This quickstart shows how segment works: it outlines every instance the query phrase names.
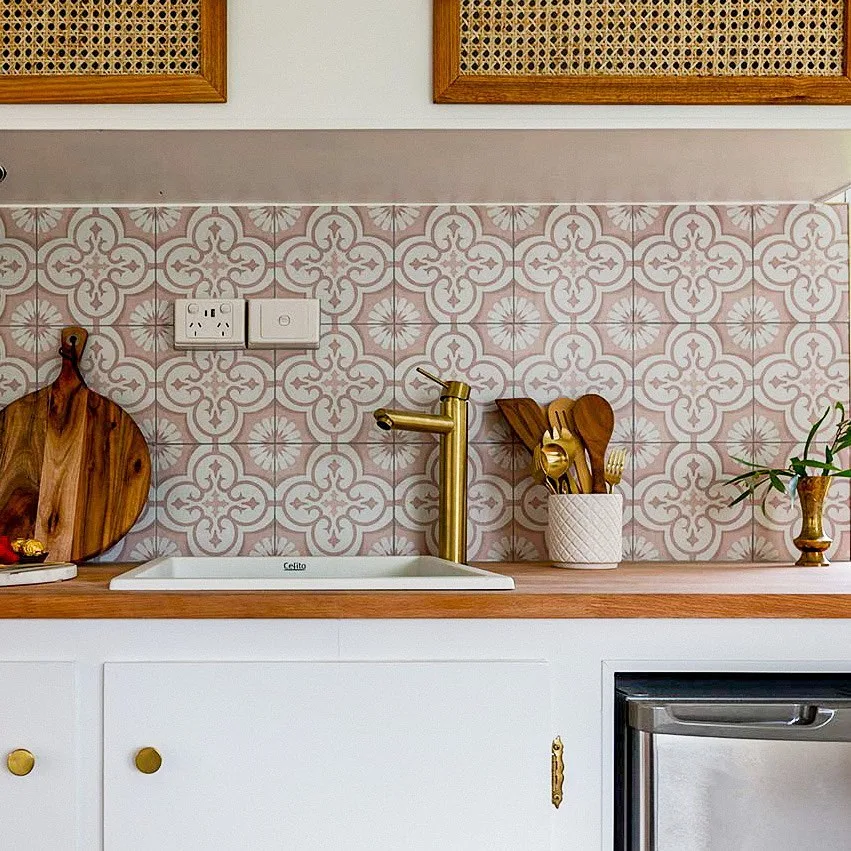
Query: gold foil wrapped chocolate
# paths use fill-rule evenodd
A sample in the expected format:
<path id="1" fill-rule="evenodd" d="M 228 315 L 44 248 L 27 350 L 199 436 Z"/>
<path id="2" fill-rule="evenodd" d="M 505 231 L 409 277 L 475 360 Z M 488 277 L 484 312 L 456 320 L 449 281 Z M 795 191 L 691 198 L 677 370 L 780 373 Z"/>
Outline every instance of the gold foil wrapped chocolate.
<path id="1" fill-rule="evenodd" d="M 32 557 L 42 555 L 45 551 L 43 543 L 36 539 L 29 539 L 23 542 L 21 554 L 27 557 Z"/>
<path id="2" fill-rule="evenodd" d="M 20 538 L 11 542 L 11 547 L 12 551 L 25 557 L 36 557 L 45 553 L 45 549 L 43 543 L 36 539 L 26 539 Z"/>

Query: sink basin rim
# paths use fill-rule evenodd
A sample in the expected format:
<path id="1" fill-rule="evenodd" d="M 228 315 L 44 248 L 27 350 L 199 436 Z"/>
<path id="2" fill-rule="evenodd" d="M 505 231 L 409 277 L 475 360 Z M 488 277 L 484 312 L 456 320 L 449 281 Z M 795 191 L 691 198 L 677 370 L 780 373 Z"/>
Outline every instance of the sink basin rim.
<path id="1" fill-rule="evenodd" d="M 246 557 L 196 557 L 167 556 L 154 559 L 114 577 L 109 586 L 112 591 L 238 591 L 259 590 L 286 591 L 365 591 L 388 590 L 427 591 L 450 590 L 514 590 L 515 584 L 511 577 L 429 556 L 282 557 L 278 556 Z"/>

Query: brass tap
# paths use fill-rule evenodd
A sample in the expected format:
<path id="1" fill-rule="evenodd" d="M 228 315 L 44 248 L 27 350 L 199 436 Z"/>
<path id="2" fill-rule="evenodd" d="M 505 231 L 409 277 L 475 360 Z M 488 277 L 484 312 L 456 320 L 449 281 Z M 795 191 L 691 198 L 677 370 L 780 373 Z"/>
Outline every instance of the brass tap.
<path id="1" fill-rule="evenodd" d="M 439 557 L 455 562 L 465 563 L 467 558 L 467 403 L 470 393 L 470 386 L 461 381 L 444 381 L 418 367 L 418 372 L 440 385 L 442 389 L 440 414 L 392 410 L 383 408 L 373 412 L 377 425 L 383 429 L 433 433 L 440 435 L 439 509 Z"/>

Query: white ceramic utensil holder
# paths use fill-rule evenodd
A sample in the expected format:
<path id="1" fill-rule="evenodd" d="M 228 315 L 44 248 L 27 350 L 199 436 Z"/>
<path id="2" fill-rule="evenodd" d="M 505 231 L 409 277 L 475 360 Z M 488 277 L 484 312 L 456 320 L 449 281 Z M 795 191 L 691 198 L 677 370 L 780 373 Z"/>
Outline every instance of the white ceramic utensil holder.
<path id="1" fill-rule="evenodd" d="M 616 568 L 622 559 L 622 525 L 623 499 L 620 493 L 606 494 L 575 494 L 571 495 L 551 494 L 548 501 L 548 524 L 546 532 L 546 541 L 550 557 L 557 567 L 581 569 L 607 569 Z"/>

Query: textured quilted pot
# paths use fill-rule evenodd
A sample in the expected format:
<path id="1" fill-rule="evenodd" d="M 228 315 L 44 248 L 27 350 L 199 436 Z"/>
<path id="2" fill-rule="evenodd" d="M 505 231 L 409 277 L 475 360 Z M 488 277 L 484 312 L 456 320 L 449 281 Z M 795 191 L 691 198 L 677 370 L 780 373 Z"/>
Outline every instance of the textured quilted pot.
<path id="1" fill-rule="evenodd" d="M 550 495 L 548 502 L 548 523 L 546 539 L 550 557 L 556 567 L 598 569 L 616 568 L 622 558 L 622 514 L 623 506 L 621 494 L 577 494 L 573 495 Z"/>

